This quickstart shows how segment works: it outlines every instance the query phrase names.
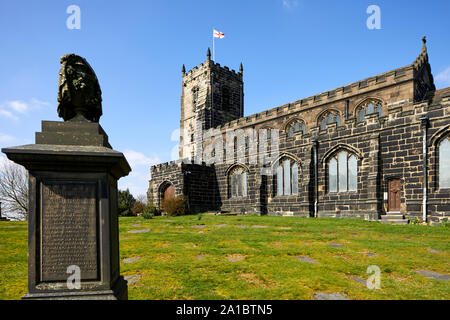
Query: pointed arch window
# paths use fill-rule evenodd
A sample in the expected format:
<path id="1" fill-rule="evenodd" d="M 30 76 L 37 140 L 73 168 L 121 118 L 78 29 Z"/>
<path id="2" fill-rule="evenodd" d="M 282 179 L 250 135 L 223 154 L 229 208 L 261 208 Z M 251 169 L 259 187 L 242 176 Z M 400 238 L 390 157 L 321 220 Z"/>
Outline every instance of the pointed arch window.
<path id="1" fill-rule="evenodd" d="M 341 121 L 339 113 L 335 111 L 327 111 L 319 118 L 320 130 L 326 130 L 326 125 L 329 124 L 336 123 L 337 127 L 341 125 Z"/>
<path id="2" fill-rule="evenodd" d="M 358 169 L 357 160 L 356 156 L 344 150 L 342 150 L 329 159 L 328 164 L 328 188 L 329 192 L 340 192 L 357 191 L 357 177 Z"/>
<path id="3" fill-rule="evenodd" d="M 445 138 L 439 143 L 439 188 L 450 188 L 450 136 L 449 136 Z"/>
<path id="4" fill-rule="evenodd" d="M 230 191 L 230 197 L 233 198 L 243 197 L 247 197 L 247 171 L 243 169 L 245 168 L 239 167 L 235 167 L 234 169 L 230 171 L 229 175 Z"/>
<path id="5" fill-rule="evenodd" d="M 365 118 L 365 115 L 368 115 L 376 113 L 378 114 L 378 117 L 382 117 L 382 105 L 380 101 L 373 100 L 369 100 L 364 103 L 356 109 L 356 113 L 358 121 L 359 122 L 363 122 Z"/>
<path id="6" fill-rule="evenodd" d="M 298 164 L 294 161 L 288 158 L 285 158 L 279 162 L 276 172 L 277 172 L 277 179 L 276 177 L 277 185 L 277 196 L 288 195 L 298 195 L 299 172 L 298 168 Z"/>
<path id="7" fill-rule="evenodd" d="M 288 124 L 287 129 L 287 133 L 289 138 L 295 137 L 294 136 L 295 134 L 300 133 L 303 135 L 306 134 L 306 126 L 304 122 L 299 120 L 295 120 Z"/>

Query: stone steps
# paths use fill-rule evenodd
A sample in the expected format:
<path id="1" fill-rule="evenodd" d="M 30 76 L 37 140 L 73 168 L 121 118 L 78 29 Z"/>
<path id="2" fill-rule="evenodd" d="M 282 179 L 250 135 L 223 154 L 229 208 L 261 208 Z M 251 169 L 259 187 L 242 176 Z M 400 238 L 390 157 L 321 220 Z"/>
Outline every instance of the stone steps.
<path id="1" fill-rule="evenodd" d="M 380 220 L 378 221 L 385 224 L 408 224 L 409 222 L 409 220 L 404 217 L 405 216 L 400 213 L 389 213 L 385 215 L 382 215 Z"/>

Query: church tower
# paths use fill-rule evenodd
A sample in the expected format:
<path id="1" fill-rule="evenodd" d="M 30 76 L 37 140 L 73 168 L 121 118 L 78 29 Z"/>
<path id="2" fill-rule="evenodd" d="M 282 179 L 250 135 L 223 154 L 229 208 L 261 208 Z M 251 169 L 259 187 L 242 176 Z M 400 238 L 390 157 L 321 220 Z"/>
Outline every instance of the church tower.
<path id="1" fill-rule="evenodd" d="M 208 48 L 206 61 L 188 72 L 182 66 L 182 84 L 179 157 L 182 159 L 186 158 L 193 159 L 195 152 L 195 141 L 201 138 L 200 133 L 204 131 L 224 124 L 235 119 L 243 117 L 244 108 L 243 77 L 243 68 L 241 63 L 239 72 L 232 70 L 225 66 L 223 67 L 211 60 L 211 53 L 209 48 Z"/>

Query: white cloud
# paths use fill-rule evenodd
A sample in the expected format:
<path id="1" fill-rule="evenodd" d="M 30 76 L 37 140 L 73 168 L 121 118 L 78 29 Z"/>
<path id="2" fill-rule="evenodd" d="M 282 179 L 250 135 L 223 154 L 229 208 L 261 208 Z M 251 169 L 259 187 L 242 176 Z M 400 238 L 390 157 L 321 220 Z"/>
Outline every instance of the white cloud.
<path id="1" fill-rule="evenodd" d="M 298 0 L 282 0 L 282 4 L 284 8 L 288 9 L 292 9 L 298 6 Z"/>
<path id="2" fill-rule="evenodd" d="M 0 106 L 0 117 L 8 118 L 11 119 L 16 120 L 20 119 L 11 112 L 7 110 L 5 110 L 1 108 L 3 106 Z"/>
<path id="3" fill-rule="evenodd" d="M 444 85 L 450 85 L 450 67 L 445 68 L 443 71 L 436 75 L 435 80 L 440 83 Z"/>
<path id="4" fill-rule="evenodd" d="M 6 102 L 6 106 L 15 111 L 19 113 L 25 114 L 28 111 L 29 107 L 25 102 L 19 101 L 8 101 L 10 102 Z"/>
<path id="5" fill-rule="evenodd" d="M 30 112 L 35 110 L 39 110 L 43 107 L 48 107 L 52 105 L 47 102 L 39 100 L 33 97 L 29 102 L 27 102 L 20 100 L 16 100 L 6 101 L 0 105 L 0 116 L 2 117 L 9 118 L 15 120 L 19 119 L 18 115 L 26 115 Z"/>
<path id="6" fill-rule="evenodd" d="M 123 152 L 126 158 L 132 169 L 129 175 L 119 180 L 119 187 L 122 191 L 128 188 L 133 195 L 135 197 L 146 194 L 148 187 L 148 183 L 150 179 L 150 168 L 152 165 L 160 163 L 162 161 L 157 157 L 149 157 L 144 154 L 143 153 L 128 149 Z"/>
<path id="7" fill-rule="evenodd" d="M 159 162 L 160 161 L 158 157 L 152 158 L 148 157 L 142 153 L 132 150 L 126 150 L 125 149 L 124 154 L 127 160 L 132 168 L 136 166 L 143 165 L 150 167 L 150 166 Z"/>
<path id="8" fill-rule="evenodd" d="M 5 144 L 5 145 L 8 144 L 12 143 L 17 139 L 14 137 L 6 134 L 0 133 L 0 145 Z"/>

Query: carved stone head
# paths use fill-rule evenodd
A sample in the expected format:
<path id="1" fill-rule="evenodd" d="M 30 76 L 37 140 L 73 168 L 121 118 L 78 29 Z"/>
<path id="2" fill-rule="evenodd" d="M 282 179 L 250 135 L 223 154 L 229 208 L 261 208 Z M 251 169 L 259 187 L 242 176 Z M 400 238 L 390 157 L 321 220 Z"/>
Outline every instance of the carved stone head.
<path id="1" fill-rule="evenodd" d="M 87 121 L 98 122 L 102 112 L 102 104 L 101 91 L 98 80 L 94 71 L 85 59 L 75 54 L 69 54 L 61 56 L 61 66 L 59 74 L 58 110 L 58 116 L 64 119 L 64 121 Z"/>

